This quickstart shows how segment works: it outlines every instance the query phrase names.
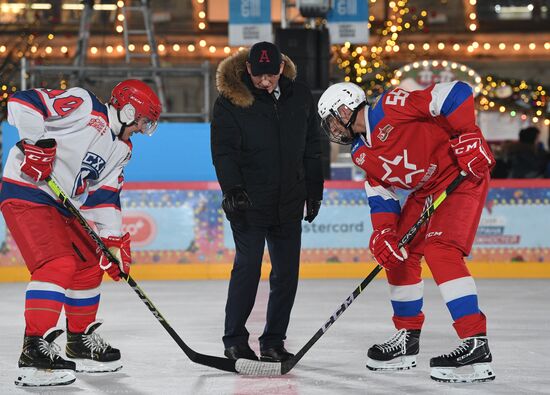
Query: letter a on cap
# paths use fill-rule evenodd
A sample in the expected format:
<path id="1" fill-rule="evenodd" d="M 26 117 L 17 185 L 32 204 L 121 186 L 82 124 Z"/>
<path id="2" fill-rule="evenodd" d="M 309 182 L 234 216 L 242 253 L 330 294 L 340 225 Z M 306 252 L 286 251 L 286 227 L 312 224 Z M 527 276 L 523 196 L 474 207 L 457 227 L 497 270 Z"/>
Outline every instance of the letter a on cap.
<path id="1" fill-rule="evenodd" d="M 261 63 L 265 62 L 270 63 L 270 60 L 266 49 L 262 49 L 261 52 L 259 60 L 260 64 Z"/>

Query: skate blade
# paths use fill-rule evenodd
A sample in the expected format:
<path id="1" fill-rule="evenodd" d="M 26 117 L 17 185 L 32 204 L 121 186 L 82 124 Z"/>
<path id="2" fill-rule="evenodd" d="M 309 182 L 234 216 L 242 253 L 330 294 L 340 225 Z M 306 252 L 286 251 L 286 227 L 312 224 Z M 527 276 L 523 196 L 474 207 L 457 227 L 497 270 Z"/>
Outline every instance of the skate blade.
<path id="1" fill-rule="evenodd" d="M 36 387 L 53 386 L 68 385 L 75 382 L 76 378 L 73 370 L 47 370 L 32 368 L 19 368 L 17 379 L 15 381 L 15 386 L 30 387 Z"/>
<path id="2" fill-rule="evenodd" d="M 76 364 L 76 372 L 81 373 L 106 373 L 115 372 L 121 370 L 123 366 L 120 361 L 103 362 L 91 360 L 83 359 L 72 359 Z"/>
<path id="3" fill-rule="evenodd" d="M 412 356 L 406 356 L 395 358 L 389 361 L 379 361 L 368 358 L 366 366 L 369 370 L 378 371 L 389 371 L 408 370 L 416 366 L 416 356 L 414 355 Z"/>
<path id="4" fill-rule="evenodd" d="M 433 367 L 431 371 L 431 378 L 436 381 L 440 382 L 455 383 L 470 383 L 491 381 L 495 379 L 495 375 L 489 363 L 479 363 L 481 364 L 476 364 L 459 368 L 453 368 Z"/>

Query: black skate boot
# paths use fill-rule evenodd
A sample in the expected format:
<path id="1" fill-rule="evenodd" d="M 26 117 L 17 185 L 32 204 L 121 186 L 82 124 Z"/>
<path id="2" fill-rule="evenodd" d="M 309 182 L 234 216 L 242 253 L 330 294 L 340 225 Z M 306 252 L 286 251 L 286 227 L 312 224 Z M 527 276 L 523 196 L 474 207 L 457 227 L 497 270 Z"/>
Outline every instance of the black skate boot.
<path id="1" fill-rule="evenodd" d="M 53 341 L 64 332 L 57 328 L 51 328 L 42 336 L 24 336 L 23 350 L 18 362 L 19 370 L 15 384 L 19 386 L 46 386 L 65 385 L 73 383 L 76 378 L 74 374 L 75 368 L 75 363 L 64 359 L 59 356 L 60 347 Z"/>
<path id="2" fill-rule="evenodd" d="M 66 356 L 76 361 L 76 372 L 98 373 L 103 372 L 112 372 L 120 370 L 123 366 L 120 362 L 120 351 L 112 347 L 106 342 L 94 331 L 103 323 L 100 321 L 95 321 L 86 328 L 85 333 L 73 333 L 67 331 Z"/>
<path id="3" fill-rule="evenodd" d="M 368 351 L 368 359 L 366 367 L 371 370 L 406 370 L 416 366 L 416 356 L 419 351 L 419 344 L 420 330 L 411 330 L 401 329 L 385 342 L 381 344 L 374 344 Z"/>
<path id="4" fill-rule="evenodd" d="M 450 353 L 435 357 L 430 360 L 431 374 L 431 378 L 437 381 L 444 382 L 461 382 L 465 383 L 489 381 L 495 379 L 495 375 L 490 365 L 492 361 L 492 356 L 489 349 L 487 337 L 483 335 L 476 336 L 463 339 L 461 344 L 456 349 Z"/>

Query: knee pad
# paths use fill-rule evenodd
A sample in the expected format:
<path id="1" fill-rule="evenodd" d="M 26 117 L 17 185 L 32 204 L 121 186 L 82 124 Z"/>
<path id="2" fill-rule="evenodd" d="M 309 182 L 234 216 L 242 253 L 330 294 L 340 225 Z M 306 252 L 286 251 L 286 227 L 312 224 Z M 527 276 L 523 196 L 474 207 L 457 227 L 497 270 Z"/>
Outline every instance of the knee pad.
<path id="1" fill-rule="evenodd" d="M 73 277 L 73 279 L 69 288 L 75 290 L 84 290 L 97 288 L 101 284 L 104 272 L 99 266 L 99 264 L 95 264 L 90 266 L 79 268 L 76 271 Z"/>
<path id="2" fill-rule="evenodd" d="M 69 288 L 72 282 L 76 269 L 76 263 L 73 256 L 65 256 L 53 259 L 45 263 L 34 271 L 31 276 L 31 281 L 38 281 L 52 283 L 57 285 L 65 289 Z"/>
<path id="3" fill-rule="evenodd" d="M 457 247 L 437 242 L 432 243 L 427 243 L 424 250 L 424 256 L 436 283 L 438 285 L 447 281 L 468 276 L 470 276 L 470 273 L 464 261 L 462 251 Z"/>

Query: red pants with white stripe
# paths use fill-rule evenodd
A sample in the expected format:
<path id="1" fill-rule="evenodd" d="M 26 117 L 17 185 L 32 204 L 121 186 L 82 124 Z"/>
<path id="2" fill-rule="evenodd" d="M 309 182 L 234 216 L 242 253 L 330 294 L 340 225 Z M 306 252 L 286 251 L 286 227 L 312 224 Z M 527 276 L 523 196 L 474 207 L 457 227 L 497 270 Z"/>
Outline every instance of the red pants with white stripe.
<path id="1" fill-rule="evenodd" d="M 424 315 L 421 310 L 422 306 L 422 287 L 420 259 L 424 257 L 440 290 L 454 322 L 454 326 L 460 338 L 463 338 L 486 332 L 486 318 L 479 309 L 475 284 L 465 263 L 463 257 L 470 253 L 487 194 L 489 177 L 477 182 L 466 178 L 433 213 L 427 225 L 423 226 L 409 245 L 409 257 L 404 264 L 387 272 L 388 281 L 391 286 L 392 302 L 394 309 L 393 321 L 397 329 L 421 329 L 424 319 Z M 419 197 L 413 193 L 409 197 L 403 207 L 398 226 L 398 233 L 400 237 L 417 221 L 425 206 L 425 197 Z M 437 197 L 444 189 L 434 192 L 433 196 Z"/>
<path id="2" fill-rule="evenodd" d="M 25 309 L 26 334 L 42 336 L 48 329 L 56 326 L 62 308 L 65 307 L 69 331 L 77 333 L 83 332 L 89 324 L 95 321 L 100 296 L 99 287 L 102 281 L 103 273 L 98 264 L 99 256 L 95 244 L 74 218 L 65 218 L 55 207 L 19 200 L 5 201 L 1 209 L 11 234 L 17 244 L 31 275 L 31 281 L 27 287 Z"/>

